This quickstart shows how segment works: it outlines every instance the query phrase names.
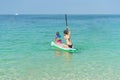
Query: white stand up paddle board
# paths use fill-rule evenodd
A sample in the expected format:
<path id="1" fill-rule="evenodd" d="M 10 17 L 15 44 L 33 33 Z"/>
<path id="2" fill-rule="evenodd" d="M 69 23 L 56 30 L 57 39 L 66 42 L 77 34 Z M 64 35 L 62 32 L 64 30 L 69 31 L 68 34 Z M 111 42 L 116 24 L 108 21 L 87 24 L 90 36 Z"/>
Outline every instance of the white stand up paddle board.
<path id="1" fill-rule="evenodd" d="M 78 49 L 70 48 L 65 48 L 64 47 L 63 48 L 64 44 L 56 44 L 56 43 L 52 41 L 51 44 L 51 46 L 55 47 L 68 52 L 76 52 L 77 50 Z"/>

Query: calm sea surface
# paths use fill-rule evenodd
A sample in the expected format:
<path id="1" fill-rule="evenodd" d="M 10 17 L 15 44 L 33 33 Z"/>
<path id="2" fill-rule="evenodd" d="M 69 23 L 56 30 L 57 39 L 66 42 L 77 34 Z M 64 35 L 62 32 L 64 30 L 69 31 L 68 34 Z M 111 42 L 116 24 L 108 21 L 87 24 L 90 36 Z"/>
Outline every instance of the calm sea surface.
<path id="1" fill-rule="evenodd" d="M 68 23 L 72 32 L 72 34 L 71 39 L 74 45 L 74 47 L 78 49 L 78 53 L 70 53 L 54 49 L 54 48 L 50 46 L 50 42 L 54 40 L 55 34 L 58 30 L 62 36 L 63 42 L 65 42 L 64 38 L 63 37 L 63 31 L 65 28 L 65 24 L 64 15 L 16 15 L 18 16 L 12 15 L 0 15 L 0 80 L 120 80 L 120 15 L 68 15 Z"/>

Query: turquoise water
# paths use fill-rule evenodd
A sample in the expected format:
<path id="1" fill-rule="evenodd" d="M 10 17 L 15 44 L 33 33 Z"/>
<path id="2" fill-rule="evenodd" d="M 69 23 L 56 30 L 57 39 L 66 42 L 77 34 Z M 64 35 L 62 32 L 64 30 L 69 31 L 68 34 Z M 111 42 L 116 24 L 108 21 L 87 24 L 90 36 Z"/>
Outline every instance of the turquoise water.
<path id="1" fill-rule="evenodd" d="M 74 47 L 78 49 L 78 53 L 70 53 L 54 49 L 54 48 L 50 46 L 50 42 L 54 40 L 54 38 L 56 31 L 59 31 L 63 37 L 63 31 L 65 28 L 65 24 L 64 15 L 20 15 L 16 16 L 12 15 L 1 15 L 0 18 L 0 80 L 119 80 L 120 78 L 120 44 L 120 16 L 118 15 L 69 15 L 68 18 L 68 23 L 72 31 L 72 36 L 71 38 L 74 45 Z M 63 42 L 65 42 L 64 39 Z"/>

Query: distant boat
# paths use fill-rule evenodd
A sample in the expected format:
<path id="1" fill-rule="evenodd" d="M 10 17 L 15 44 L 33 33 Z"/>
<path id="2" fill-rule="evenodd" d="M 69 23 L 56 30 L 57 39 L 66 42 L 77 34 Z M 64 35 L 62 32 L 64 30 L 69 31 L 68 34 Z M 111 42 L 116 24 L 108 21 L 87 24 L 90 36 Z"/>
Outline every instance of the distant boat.
<path id="1" fill-rule="evenodd" d="M 15 13 L 15 15 L 20 15 L 17 13 Z"/>

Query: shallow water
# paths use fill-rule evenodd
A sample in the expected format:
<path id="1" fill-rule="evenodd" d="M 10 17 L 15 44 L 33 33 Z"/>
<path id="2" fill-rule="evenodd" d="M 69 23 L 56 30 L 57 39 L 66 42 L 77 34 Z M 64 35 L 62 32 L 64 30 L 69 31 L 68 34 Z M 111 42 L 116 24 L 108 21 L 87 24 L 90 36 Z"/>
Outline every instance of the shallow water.
<path id="1" fill-rule="evenodd" d="M 50 46 L 50 42 L 54 40 L 55 35 L 56 31 L 59 31 L 63 37 L 63 31 L 65 28 L 65 24 L 64 15 L 20 15 L 16 16 L 12 15 L 1 15 L 0 18 L 0 80 L 119 80 L 120 78 L 119 73 L 120 75 L 120 42 L 119 44 L 120 38 L 120 16 L 118 15 L 68 15 L 68 23 L 72 32 L 72 34 L 71 38 L 74 45 L 74 47 L 78 49 L 78 53 L 70 53 L 58 50 Z M 65 42 L 64 39 L 63 42 Z"/>

